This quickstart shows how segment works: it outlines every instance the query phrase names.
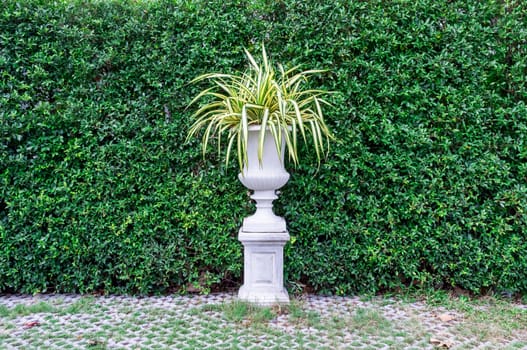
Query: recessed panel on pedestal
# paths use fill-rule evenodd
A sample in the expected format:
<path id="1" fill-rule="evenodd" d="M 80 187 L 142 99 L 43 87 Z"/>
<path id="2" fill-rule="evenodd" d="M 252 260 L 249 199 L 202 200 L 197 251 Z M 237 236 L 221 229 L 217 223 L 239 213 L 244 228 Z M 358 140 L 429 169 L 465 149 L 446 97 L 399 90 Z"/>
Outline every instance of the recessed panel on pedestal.
<path id="1" fill-rule="evenodd" d="M 275 275 L 274 277 L 275 269 L 275 252 L 260 252 L 258 253 L 253 253 L 251 257 L 252 261 L 253 271 L 253 282 L 260 284 L 273 284 L 275 281 Z"/>

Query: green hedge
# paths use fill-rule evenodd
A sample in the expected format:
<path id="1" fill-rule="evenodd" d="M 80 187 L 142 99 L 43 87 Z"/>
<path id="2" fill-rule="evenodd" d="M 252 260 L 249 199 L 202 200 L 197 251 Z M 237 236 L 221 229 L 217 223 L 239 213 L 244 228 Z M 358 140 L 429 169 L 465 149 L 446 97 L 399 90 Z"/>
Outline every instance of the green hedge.
<path id="1" fill-rule="evenodd" d="M 1 1 L 0 22 L 0 292 L 70 292 L 151 293 L 200 287 L 204 292 L 218 283 L 241 282 L 242 248 L 236 237 L 242 219 L 254 209 L 237 177 L 236 163 L 226 168 L 213 152 L 203 161 L 197 140 L 184 144 L 191 112 L 184 108 L 200 87 L 186 84 L 194 77 L 208 71 L 228 71 L 245 67 L 243 47 L 256 51 L 262 41 L 276 61 L 332 70 L 314 82 L 318 87 L 339 92 L 326 116 L 338 139 L 325 162 L 317 172 L 315 155 L 306 152 L 301 166 L 289 170 L 292 176 L 276 204 L 276 210 L 287 219 L 292 240 L 286 250 L 286 275 L 291 291 L 306 285 L 320 292 L 345 293 L 386 290 L 410 285 L 463 288 L 479 294 L 490 290 L 527 293 L 527 6 L 524 2 L 404 0 L 332 1 L 325 5 L 318 1 L 281 0 L 37 1 Z"/>

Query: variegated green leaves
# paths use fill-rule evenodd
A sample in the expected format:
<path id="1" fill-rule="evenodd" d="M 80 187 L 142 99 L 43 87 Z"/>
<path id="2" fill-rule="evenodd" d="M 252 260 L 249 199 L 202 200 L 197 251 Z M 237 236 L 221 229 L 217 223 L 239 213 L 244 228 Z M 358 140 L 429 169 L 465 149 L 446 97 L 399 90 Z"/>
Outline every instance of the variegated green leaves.
<path id="1" fill-rule="evenodd" d="M 283 135 L 290 160 L 295 164 L 299 163 L 298 150 L 298 133 L 304 142 L 311 142 L 316 153 L 318 162 L 329 151 L 329 142 L 333 137 L 324 120 L 322 106 L 330 104 L 322 97 L 329 92 L 313 89 L 305 89 L 306 83 L 311 75 L 323 72 L 322 70 L 298 71 L 299 66 L 286 70 L 278 64 L 278 71 L 272 66 L 264 47 L 262 47 L 262 58 L 260 64 L 246 49 L 245 52 L 250 63 L 249 70 L 239 74 L 231 74 L 211 73 L 202 75 L 194 79 L 191 83 L 210 80 L 213 85 L 199 93 L 191 102 L 189 106 L 200 100 L 205 99 L 204 104 L 199 107 L 193 115 L 196 120 L 189 130 L 187 140 L 203 129 L 202 146 L 204 157 L 211 138 L 217 138 L 218 153 L 222 150 L 222 135 L 227 134 L 226 163 L 228 162 L 235 143 L 240 170 L 247 162 L 247 149 L 248 129 L 249 125 L 262 125 L 259 140 L 258 158 L 261 162 L 265 130 L 270 130 L 276 144 L 278 152 Z"/>

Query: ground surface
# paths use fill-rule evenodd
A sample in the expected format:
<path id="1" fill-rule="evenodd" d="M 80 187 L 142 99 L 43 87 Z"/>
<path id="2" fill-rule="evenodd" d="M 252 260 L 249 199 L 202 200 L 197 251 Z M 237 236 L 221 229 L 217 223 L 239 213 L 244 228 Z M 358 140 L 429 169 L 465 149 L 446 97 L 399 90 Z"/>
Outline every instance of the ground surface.
<path id="1" fill-rule="evenodd" d="M 0 349 L 385 349 L 527 349 L 527 310 L 524 305 L 510 305 L 504 310 L 490 311 L 491 317 L 485 314 L 494 306 L 471 307 L 467 312 L 442 306 L 431 306 L 422 301 L 406 301 L 389 298 L 376 298 L 307 296 L 295 298 L 291 306 L 255 309 L 237 301 L 232 294 L 216 294 L 205 296 L 171 296 L 142 298 L 117 296 L 39 295 L 35 296 L 9 295 L 0 296 Z"/>

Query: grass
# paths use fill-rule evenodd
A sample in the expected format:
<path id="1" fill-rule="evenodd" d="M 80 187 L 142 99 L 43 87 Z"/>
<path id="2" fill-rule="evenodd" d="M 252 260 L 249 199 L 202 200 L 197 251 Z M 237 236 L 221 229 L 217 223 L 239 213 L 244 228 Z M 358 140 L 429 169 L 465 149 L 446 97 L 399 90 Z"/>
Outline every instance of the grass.
<path id="1" fill-rule="evenodd" d="M 504 340 L 508 340 L 518 337 L 527 340 L 527 308 L 521 308 L 511 300 L 493 296 L 489 296 L 477 298 L 472 298 L 465 296 L 461 296 L 455 297 L 444 291 L 431 291 L 423 295 L 423 297 L 427 304 L 431 306 L 441 307 L 462 314 L 462 324 L 459 325 L 459 331 L 473 335 L 477 335 L 480 341 Z"/>
<path id="2" fill-rule="evenodd" d="M 4 306 L 0 306 L 0 317 L 13 318 L 19 316 L 25 316 L 38 313 L 53 313 L 58 312 L 56 308 L 48 303 L 44 302 L 39 302 L 39 303 L 32 305 L 27 306 L 22 304 L 16 305 L 14 308 L 10 309 Z"/>
<path id="3" fill-rule="evenodd" d="M 200 311 L 207 312 L 219 312 L 223 313 L 225 319 L 230 322 L 239 323 L 262 323 L 267 322 L 276 317 L 276 314 L 271 307 L 259 307 L 246 302 L 234 301 L 224 304 L 210 304 L 193 310 L 190 312 L 199 316 Z"/>
<path id="4" fill-rule="evenodd" d="M 55 314 L 55 313 L 63 315 L 90 312 L 95 300 L 93 297 L 83 297 L 70 305 L 64 306 L 62 305 L 62 301 L 59 299 L 53 303 L 42 301 L 29 305 L 19 304 L 12 308 L 9 308 L 4 305 L 0 305 L 0 317 L 7 318 L 13 318 L 37 314 Z"/>
<path id="5" fill-rule="evenodd" d="M 51 348 L 122 349 L 129 339 L 142 339 L 139 348 L 180 349 L 193 349 L 209 346 L 220 349 L 250 345 L 257 349 L 265 349 L 297 347 L 301 349 L 342 349 L 345 343 L 349 348 L 436 349 L 432 341 L 440 341 L 450 345 L 452 349 L 470 349 L 485 343 L 489 349 L 521 349 L 527 347 L 527 310 L 508 301 L 490 297 L 478 299 L 451 296 L 444 293 L 425 293 L 418 295 L 405 295 L 340 299 L 325 307 L 315 306 L 302 299 L 293 299 L 289 306 L 259 307 L 234 300 L 216 304 L 184 304 L 177 300 L 170 307 L 147 303 L 137 304 L 135 298 L 125 298 L 118 301 L 102 298 L 80 298 L 69 305 L 57 299 L 26 305 L 0 306 L 0 349 L 38 347 L 46 350 L 45 338 Z M 24 324 L 35 317 L 39 318 L 40 325 L 25 329 Z"/>
<path id="6" fill-rule="evenodd" d="M 527 309 L 518 305 L 512 300 L 494 296 L 489 296 L 477 298 L 472 298 L 466 295 L 454 296 L 446 291 L 428 290 L 417 294 L 413 293 L 395 297 L 405 305 L 418 301 L 425 302 L 429 310 L 438 310 L 437 313 L 450 314 L 455 315 L 452 323 L 450 332 L 461 338 L 472 338 L 475 344 L 486 343 L 500 349 L 514 349 L 527 347 Z M 469 344 L 467 349 L 472 348 Z M 502 344 L 509 344 L 507 347 Z"/>
<path id="7" fill-rule="evenodd" d="M 527 311 L 513 306 L 508 302 L 494 299 L 484 301 L 480 300 L 475 302 L 467 303 L 463 303 L 462 307 L 465 319 L 464 325 L 459 327 L 459 332 L 464 332 L 470 334 L 475 334 L 480 341 L 487 341 L 498 342 L 509 341 L 517 338 L 521 338 L 527 341 Z"/>
<path id="8" fill-rule="evenodd" d="M 383 316 L 379 310 L 371 308 L 358 308 L 350 318 L 344 320 L 344 322 L 347 322 L 347 326 L 357 330 L 358 333 L 368 335 L 386 334 L 393 331 L 393 325 L 387 318 Z"/>

